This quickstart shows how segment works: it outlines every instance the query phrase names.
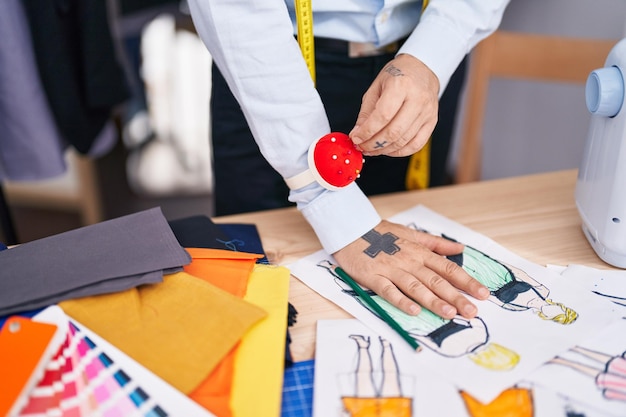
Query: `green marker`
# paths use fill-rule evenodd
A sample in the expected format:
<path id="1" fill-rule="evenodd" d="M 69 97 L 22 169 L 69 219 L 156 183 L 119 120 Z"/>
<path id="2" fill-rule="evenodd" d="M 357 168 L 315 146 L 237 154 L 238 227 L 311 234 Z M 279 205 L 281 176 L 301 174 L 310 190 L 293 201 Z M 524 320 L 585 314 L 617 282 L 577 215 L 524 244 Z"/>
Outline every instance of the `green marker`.
<path id="1" fill-rule="evenodd" d="M 365 291 L 341 268 L 335 265 L 334 269 L 336 274 L 357 293 L 357 294 L 373 311 L 377 313 L 380 318 L 397 332 L 403 339 L 409 343 L 409 345 L 417 351 L 421 351 L 421 348 L 416 340 L 404 329 Z"/>

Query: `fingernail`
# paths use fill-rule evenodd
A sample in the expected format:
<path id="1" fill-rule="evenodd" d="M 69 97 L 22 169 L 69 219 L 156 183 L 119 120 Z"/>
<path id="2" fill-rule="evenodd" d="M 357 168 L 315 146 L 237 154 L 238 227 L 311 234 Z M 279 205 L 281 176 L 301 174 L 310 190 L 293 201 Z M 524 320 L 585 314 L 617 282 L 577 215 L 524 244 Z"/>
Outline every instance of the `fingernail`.
<path id="1" fill-rule="evenodd" d="M 444 316 L 447 317 L 454 316 L 456 312 L 455 308 L 449 305 L 445 305 L 442 310 Z"/>
<path id="2" fill-rule="evenodd" d="M 477 310 L 477 308 L 473 305 L 471 304 L 467 304 L 463 309 L 463 310 L 467 316 L 472 316 L 476 314 Z"/>
<path id="3" fill-rule="evenodd" d="M 478 291 L 479 298 L 484 299 L 488 298 L 490 294 L 490 292 L 487 288 L 483 287 L 480 287 Z"/>
<path id="4" fill-rule="evenodd" d="M 409 311 L 411 315 L 415 315 L 419 314 L 421 309 L 417 306 L 416 305 L 412 305 L 409 307 Z"/>

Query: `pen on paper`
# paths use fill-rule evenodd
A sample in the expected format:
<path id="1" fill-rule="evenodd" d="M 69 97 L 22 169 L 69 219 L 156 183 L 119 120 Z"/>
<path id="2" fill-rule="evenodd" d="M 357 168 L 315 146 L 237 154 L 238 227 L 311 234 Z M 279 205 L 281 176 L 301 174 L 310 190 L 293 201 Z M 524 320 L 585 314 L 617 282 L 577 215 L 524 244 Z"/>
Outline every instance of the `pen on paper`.
<path id="1" fill-rule="evenodd" d="M 421 347 L 416 340 L 391 317 L 373 298 L 340 267 L 336 266 L 334 268 L 335 273 L 348 285 L 354 290 L 357 294 L 377 315 L 403 338 L 411 347 L 417 351 L 421 351 Z"/>

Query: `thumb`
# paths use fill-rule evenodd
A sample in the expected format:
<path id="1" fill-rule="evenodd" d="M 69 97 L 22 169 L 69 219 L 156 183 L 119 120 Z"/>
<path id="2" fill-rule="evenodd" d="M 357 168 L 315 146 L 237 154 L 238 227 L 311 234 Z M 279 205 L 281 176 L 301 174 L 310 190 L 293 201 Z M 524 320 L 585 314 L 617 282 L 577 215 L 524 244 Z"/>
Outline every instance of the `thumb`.
<path id="1" fill-rule="evenodd" d="M 364 142 L 368 137 L 366 132 L 361 128 L 369 117 L 374 112 L 378 98 L 378 95 L 373 93 L 370 88 L 364 95 L 359 113 L 354 127 L 348 135 L 354 144 L 358 145 Z"/>

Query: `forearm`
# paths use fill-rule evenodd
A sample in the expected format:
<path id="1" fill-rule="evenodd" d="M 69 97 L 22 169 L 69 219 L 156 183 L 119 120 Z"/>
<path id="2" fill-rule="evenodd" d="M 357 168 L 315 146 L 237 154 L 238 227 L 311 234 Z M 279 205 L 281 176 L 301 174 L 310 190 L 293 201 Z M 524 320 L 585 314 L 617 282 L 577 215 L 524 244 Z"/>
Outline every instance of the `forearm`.
<path id="1" fill-rule="evenodd" d="M 251 130 L 264 157 L 286 179 L 308 169 L 307 154 L 310 144 L 330 131 L 325 111 L 293 35 L 293 30 L 284 2 L 280 0 L 268 0 L 255 2 L 239 0 L 190 0 L 189 4 L 196 29 L 228 83 L 231 90 L 241 105 Z M 346 189 L 335 192 L 328 191 L 315 183 L 291 192 L 290 200 L 295 202 L 318 236 L 324 248 L 331 254 L 357 239 L 380 222 L 380 218 L 366 197 L 354 184 Z"/>

